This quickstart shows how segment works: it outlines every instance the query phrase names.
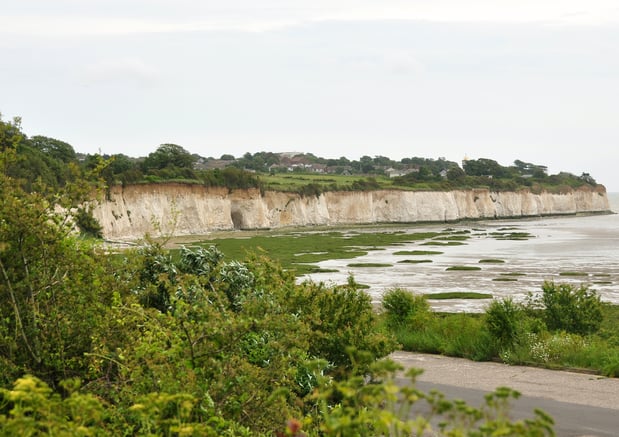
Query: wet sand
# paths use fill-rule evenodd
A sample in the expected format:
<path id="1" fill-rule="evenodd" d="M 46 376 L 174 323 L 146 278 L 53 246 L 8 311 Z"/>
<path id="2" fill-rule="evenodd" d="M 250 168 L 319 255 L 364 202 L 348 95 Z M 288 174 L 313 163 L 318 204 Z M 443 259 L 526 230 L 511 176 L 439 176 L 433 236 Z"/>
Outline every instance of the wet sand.
<path id="1" fill-rule="evenodd" d="M 442 292 L 469 292 L 490 293 L 496 298 L 510 296 L 517 301 L 524 301 L 529 293 L 539 292 L 544 281 L 566 282 L 576 285 L 587 284 L 599 292 L 604 301 L 619 304 L 619 214 L 607 215 L 558 217 L 520 220 L 499 220 L 457 224 L 402 227 L 402 231 L 415 232 L 427 230 L 441 231 L 448 227 L 457 231 L 468 231 L 470 238 L 460 246 L 423 246 L 418 242 L 371 252 L 354 260 L 359 263 L 390 263 L 393 267 L 378 269 L 348 267 L 349 260 L 331 260 L 320 263 L 320 268 L 337 269 L 337 273 L 322 273 L 307 275 L 314 281 L 344 283 L 350 274 L 354 275 L 356 282 L 370 286 L 368 292 L 375 302 L 379 303 L 384 292 L 397 287 L 424 294 Z M 433 309 L 440 311 L 482 312 L 490 300 L 455 300 L 430 300 Z M 531 234 L 530 238 L 522 240 L 503 240 L 494 238 L 493 233 L 506 230 Z M 395 251 L 434 250 L 443 252 L 437 255 L 410 257 L 393 255 Z M 479 271 L 447 271 L 449 267 L 459 265 L 481 267 Z M 416 264 L 397 263 L 404 258 L 428 259 L 432 262 Z M 493 264 L 479 263 L 484 259 L 497 259 L 505 262 Z"/>

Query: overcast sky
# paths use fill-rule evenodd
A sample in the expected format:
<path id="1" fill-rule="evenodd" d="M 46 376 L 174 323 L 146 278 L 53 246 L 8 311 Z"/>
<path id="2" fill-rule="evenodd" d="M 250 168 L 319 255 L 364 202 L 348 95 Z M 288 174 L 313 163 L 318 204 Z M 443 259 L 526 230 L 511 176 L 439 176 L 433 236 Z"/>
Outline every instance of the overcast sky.
<path id="1" fill-rule="evenodd" d="M 67 141 L 79 152 L 146 156 L 163 143 L 172 142 L 202 156 L 287 151 L 310 152 L 326 158 L 371 156 L 444 158 L 459 162 L 465 157 L 494 159 L 506 166 L 518 159 L 548 166 L 550 171 L 588 172 L 610 191 L 619 191 L 619 3 L 615 0 L 226 0 L 0 0 L 0 110 L 5 120 L 20 115 L 27 135 L 44 135 Z"/>

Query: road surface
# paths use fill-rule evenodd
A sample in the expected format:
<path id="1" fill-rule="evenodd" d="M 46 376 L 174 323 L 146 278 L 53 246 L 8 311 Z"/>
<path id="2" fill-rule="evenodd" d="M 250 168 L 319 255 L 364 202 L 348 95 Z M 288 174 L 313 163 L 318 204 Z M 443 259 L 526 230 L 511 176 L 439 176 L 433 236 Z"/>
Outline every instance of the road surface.
<path id="1" fill-rule="evenodd" d="M 407 369 L 412 367 L 423 369 L 423 374 L 418 377 L 418 388 L 426 392 L 434 388 L 443 393 L 450 399 L 462 399 L 474 406 L 480 406 L 483 402 L 483 395 L 501 386 L 506 386 L 518 391 L 524 396 L 513 402 L 512 416 L 517 420 L 533 416 L 533 409 L 539 408 L 551 415 L 555 421 L 555 431 L 559 437 L 593 436 L 600 437 L 619 437 L 619 379 L 602 377 L 588 374 L 484 362 L 474 362 L 464 359 L 425 354 L 402 352 L 396 352 L 391 355 L 392 359 L 401 364 Z M 406 378 L 400 375 L 398 382 L 406 384 Z"/>

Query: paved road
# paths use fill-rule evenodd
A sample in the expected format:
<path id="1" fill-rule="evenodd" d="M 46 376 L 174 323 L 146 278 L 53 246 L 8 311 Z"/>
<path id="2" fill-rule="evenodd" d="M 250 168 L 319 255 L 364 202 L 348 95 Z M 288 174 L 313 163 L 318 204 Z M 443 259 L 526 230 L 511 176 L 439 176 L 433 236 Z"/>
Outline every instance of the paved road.
<path id="1" fill-rule="evenodd" d="M 506 386 L 519 391 L 523 396 L 514 402 L 512 412 L 514 418 L 522 419 L 533 416 L 533 410 L 538 407 L 553 416 L 556 424 L 555 431 L 561 437 L 589 436 L 608 437 L 619 437 L 619 379 L 602 378 L 597 376 L 579 373 L 558 371 L 493 363 L 478 363 L 467 360 L 433 355 L 402 352 L 395 352 L 391 358 L 400 363 L 406 368 L 414 367 L 424 369 L 424 373 L 418 377 L 418 387 L 426 392 L 434 388 L 444 393 L 449 399 L 462 399 L 475 406 L 482 405 L 484 394 L 501 386 Z M 400 377 L 401 383 L 406 383 L 406 378 Z"/>

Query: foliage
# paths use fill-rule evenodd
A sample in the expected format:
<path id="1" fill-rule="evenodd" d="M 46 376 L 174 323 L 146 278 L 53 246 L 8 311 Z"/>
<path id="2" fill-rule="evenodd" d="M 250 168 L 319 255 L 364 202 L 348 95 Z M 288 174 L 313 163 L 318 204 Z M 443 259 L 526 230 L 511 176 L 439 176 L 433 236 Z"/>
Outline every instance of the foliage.
<path id="1" fill-rule="evenodd" d="M 396 161 L 384 156 L 362 156 L 357 162 L 345 158 L 327 159 L 304 153 L 291 156 L 269 152 L 246 153 L 240 159 L 225 153 L 219 161 L 192 154 L 179 145 L 167 143 L 161 145 L 146 157 L 131 157 L 121 154 L 103 156 L 109 165 L 100 172 L 108 187 L 118 183 L 126 184 L 182 181 L 232 189 L 256 188 L 299 193 L 304 196 L 317 196 L 326 191 L 351 190 L 362 191 L 382 189 L 445 190 L 476 188 L 488 188 L 492 190 L 512 190 L 526 189 L 536 192 L 547 190 L 560 192 L 585 185 L 597 186 L 594 178 L 587 173 L 577 176 L 564 172 L 548 176 L 546 167 L 517 160 L 510 166 L 502 166 L 493 160 L 485 158 L 465 161 L 462 169 L 457 163 L 440 158 L 436 159 L 416 157 L 406 158 Z M 64 141 L 39 135 L 29 138 L 21 132 L 20 119 L 16 118 L 11 122 L 0 121 L 0 147 L 4 149 L 9 143 L 17 152 L 20 158 L 11 168 L 11 176 L 21 179 L 27 190 L 32 191 L 38 178 L 47 186 L 57 187 L 79 178 L 81 173 L 93 168 L 100 156 L 76 153 L 72 146 Z M 391 178 L 386 175 L 393 170 L 404 175 Z"/>
<path id="2" fill-rule="evenodd" d="M 215 247 L 182 248 L 174 253 L 147 239 L 140 249 L 111 254 L 96 242 L 76 237 L 72 233 L 78 207 L 91 196 L 101 171 L 109 181 L 118 177 L 100 156 L 87 157 L 81 168 L 60 184 L 47 186 L 43 178 L 25 178 L 31 185 L 24 184 L 19 172 L 12 174 L 21 153 L 27 150 L 49 155 L 50 163 L 73 159 L 69 146 L 56 140 L 39 138 L 36 149 L 20 131 L 18 120 L 0 125 L 0 315 L 0 433 L 8 435 L 271 435 L 289 420 L 288 433 L 334 434 L 407 432 L 428 422 L 385 412 L 385 405 L 394 406 L 424 398 L 440 412 L 447 412 L 448 432 L 507 429 L 517 434 L 541 435 L 551 425 L 542 415 L 527 423 L 512 423 L 499 414 L 477 422 L 480 413 L 459 403 L 449 403 L 439 396 L 418 394 L 414 388 L 397 389 L 392 381 L 394 365 L 377 363 L 397 346 L 392 335 L 384 329 L 370 299 L 352 277 L 342 286 L 297 282 L 295 275 L 275 262 L 258 255 L 230 258 Z M 401 326 L 416 332 L 441 331 L 444 353 L 463 351 L 473 357 L 485 356 L 486 335 L 479 336 L 481 320 L 469 326 L 467 317 L 454 318 L 440 327 L 424 300 L 412 303 Z M 376 238 L 360 235 L 316 238 L 317 247 L 331 240 L 339 240 L 330 249 L 359 254 L 358 246 Z M 435 235 L 385 233 L 378 236 L 381 242 L 414 241 Z M 190 167 L 152 165 L 156 177 L 194 172 Z M 503 411 L 503 401 L 514 393 L 502 391 L 489 399 L 488 408 Z M 617 362 L 615 355 L 606 363 L 610 372 Z M 291 246 L 289 239 L 281 239 L 280 246 Z M 363 165 L 376 166 L 371 157 Z"/>
<path id="3" fill-rule="evenodd" d="M 509 416 L 509 403 L 511 399 L 517 399 L 521 394 L 503 386 L 485 396 L 485 403 L 479 408 L 472 407 L 461 401 L 450 401 L 436 391 L 424 393 L 415 388 L 415 381 L 420 372 L 415 369 L 408 370 L 407 375 L 411 380 L 411 384 L 401 387 L 394 382 L 394 375 L 398 367 L 388 361 L 374 366 L 374 375 L 379 382 L 367 385 L 360 377 L 330 384 L 327 389 L 316 393 L 322 416 L 320 431 L 322 435 L 345 436 L 349 435 L 364 436 L 388 435 L 393 436 L 423 435 L 472 436 L 510 435 L 553 436 L 553 419 L 541 411 L 536 410 L 534 418 L 523 421 L 512 421 Z M 427 416 L 414 415 L 413 408 L 421 403 L 428 405 L 430 412 Z M 334 398 L 341 399 L 334 408 L 329 406 L 329 401 Z M 432 425 L 432 421 L 437 422 L 437 426 Z"/>
<path id="4" fill-rule="evenodd" d="M 589 291 L 588 296 L 593 301 L 591 305 L 595 308 L 596 326 L 600 327 L 595 331 L 577 332 L 564 329 L 550 329 L 547 323 L 549 316 L 539 303 L 540 297 L 518 304 L 510 298 L 495 300 L 488 306 L 483 314 L 454 314 L 429 312 L 420 324 L 410 320 L 404 323 L 393 323 L 393 315 L 383 314 L 383 323 L 392 332 L 405 350 L 453 355 L 479 360 L 499 359 L 510 364 L 536 365 L 554 368 L 571 368 L 586 369 L 609 376 L 619 375 L 619 337 L 615 326 L 619 318 L 619 307 L 606 304 L 598 304 L 598 298 Z M 564 309 L 562 315 L 586 309 L 588 305 L 580 305 L 577 311 L 569 306 Z M 565 284 L 557 284 L 554 289 L 577 291 L 575 287 Z M 406 304 L 397 304 L 396 309 L 406 308 Z M 570 317 L 568 326 L 577 326 Z M 554 284 L 545 284 L 545 288 L 551 290 Z"/>
<path id="5" fill-rule="evenodd" d="M 104 406 L 97 398 L 89 394 L 81 394 L 74 391 L 79 382 L 68 380 L 63 383 L 64 387 L 72 389 L 68 397 L 62 397 L 39 379 L 30 375 L 16 379 L 11 389 L 0 388 L 0 435 L 5 436 L 52 435 L 81 436 L 98 435 L 102 436 L 109 433 Z"/>
<path id="6" fill-rule="evenodd" d="M 416 295 L 404 289 L 396 288 L 386 291 L 383 297 L 382 304 L 385 311 L 387 324 L 392 327 L 396 327 L 401 326 L 409 322 L 416 317 L 427 317 L 430 310 L 430 308 L 425 297 L 421 295 Z"/>
<path id="7" fill-rule="evenodd" d="M 207 186 L 227 187 L 229 190 L 238 189 L 259 188 L 261 185 L 259 179 L 253 174 L 234 167 L 228 167 L 221 170 L 217 169 L 203 172 L 201 176 L 203 183 Z"/>
<path id="8" fill-rule="evenodd" d="M 101 224 L 93 216 L 91 208 L 87 206 L 78 207 L 75 216 L 75 220 L 78 227 L 83 234 L 89 236 L 96 238 L 101 238 L 103 237 Z"/>
<path id="9" fill-rule="evenodd" d="M 33 147 L 55 159 L 59 160 L 65 163 L 73 162 L 78 158 L 74 149 L 70 144 L 63 141 L 43 136 L 33 136 L 30 140 Z"/>
<path id="10" fill-rule="evenodd" d="M 90 334 L 110 294 L 110 290 L 96 288 L 109 282 L 108 269 L 112 265 L 111 259 L 97 259 L 102 253 L 96 246 L 72 236 L 75 209 L 91 185 L 86 182 L 70 184 L 50 195 L 45 189 L 40 192 L 27 192 L 18 181 L 1 172 L 0 182 L 0 351 L 3 358 L 4 377 L 16 376 L 18 372 L 34 372 L 54 386 L 60 379 L 83 373 L 86 363 L 84 356 L 90 345 Z M 15 156 L 9 148 L 0 155 L 0 166 L 4 168 L 13 162 Z"/>
<path id="11" fill-rule="evenodd" d="M 495 300 L 486 308 L 484 320 L 485 326 L 488 331 L 502 349 L 512 349 L 519 340 L 523 334 L 523 330 L 522 321 L 525 316 L 525 311 L 523 306 L 513 301 L 513 299 L 508 297 L 499 300 Z"/>
<path id="12" fill-rule="evenodd" d="M 549 330 L 563 330 L 571 333 L 584 334 L 590 334 L 595 332 L 600 328 L 602 319 L 602 305 L 599 294 L 586 285 L 582 285 L 577 288 L 570 284 L 557 284 L 547 280 L 542 286 L 542 294 L 537 296 L 531 296 L 531 306 L 543 309 L 543 319 Z"/>
<path id="13" fill-rule="evenodd" d="M 191 169 L 195 160 L 193 156 L 181 146 L 174 144 L 163 144 L 145 158 L 142 164 L 143 168 L 148 169 L 163 169 L 168 168 L 187 169 Z"/>
<path id="14" fill-rule="evenodd" d="M 304 320 L 310 330 L 308 355 L 323 358 L 334 367 L 329 374 L 340 377 L 353 369 L 353 363 L 347 350 L 353 348 L 366 353 L 367 362 L 357 364 L 358 369 L 365 371 L 367 365 L 378 357 L 382 357 L 394 350 L 396 345 L 392 337 L 380 331 L 370 298 L 366 293 L 358 290 L 355 281 L 350 277 L 348 284 L 336 287 L 327 287 L 323 284 L 305 282 L 292 293 L 286 294 L 287 311 Z"/>
<path id="15" fill-rule="evenodd" d="M 186 392 L 172 393 L 154 392 L 138 397 L 137 401 L 124 411 L 88 393 L 79 392 L 79 381 L 69 380 L 62 384 L 70 393 L 64 399 L 35 377 L 29 375 L 17 380 L 12 389 L 0 389 L 0 435 L 69 435 L 82 436 L 125 435 L 148 436 L 158 435 L 233 436 L 270 435 L 286 423 L 283 432 L 275 432 L 276 436 L 294 436 L 319 435 L 332 436 L 419 435 L 426 434 L 488 436 L 497 434 L 519 436 L 554 436 L 552 418 L 536 409 L 533 418 L 517 421 L 509 418 L 510 401 L 521 396 L 517 391 L 502 387 L 485 396 L 485 403 L 478 408 L 468 405 L 462 401 L 450 401 L 436 391 L 425 393 L 415 388 L 415 380 L 420 371 L 412 369 L 406 373 L 411 382 L 403 386 L 395 383 L 395 373 L 400 367 L 389 361 L 382 361 L 371 367 L 374 383 L 368 384 L 362 377 L 354 376 L 338 382 L 320 377 L 319 388 L 310 396 L 317 409 L 300 420 L 283 416 L 270 433 L 260 433 L 228 420 L 214 413 L 212 402 L 201 405 L 197 397 Z M 412 408 L 421 403 L 428 404 L 430 413 L 424 416 L 414 413 Z"/>

